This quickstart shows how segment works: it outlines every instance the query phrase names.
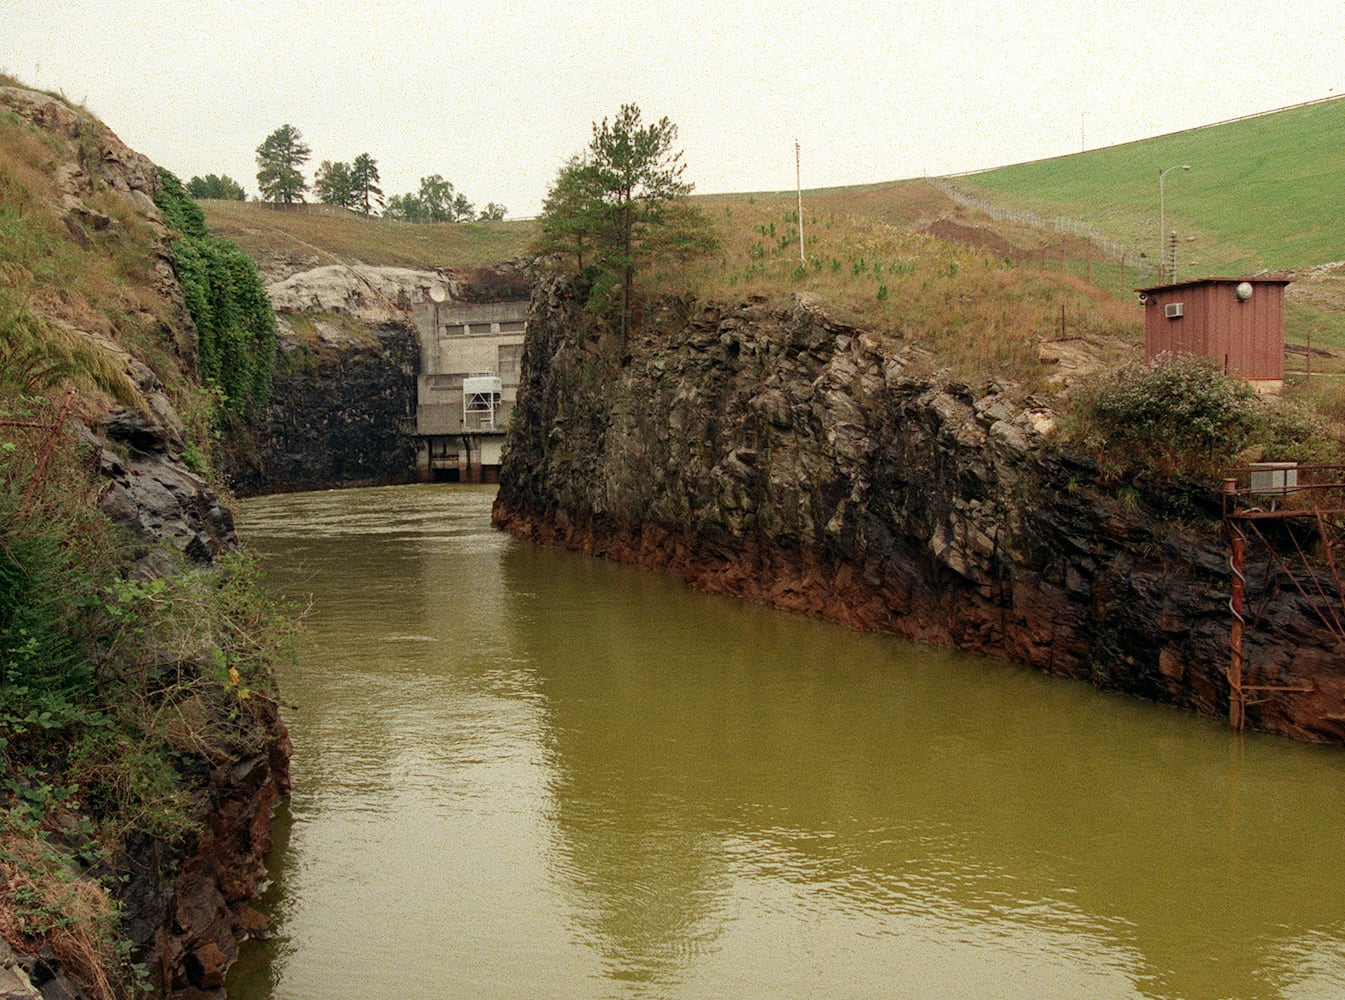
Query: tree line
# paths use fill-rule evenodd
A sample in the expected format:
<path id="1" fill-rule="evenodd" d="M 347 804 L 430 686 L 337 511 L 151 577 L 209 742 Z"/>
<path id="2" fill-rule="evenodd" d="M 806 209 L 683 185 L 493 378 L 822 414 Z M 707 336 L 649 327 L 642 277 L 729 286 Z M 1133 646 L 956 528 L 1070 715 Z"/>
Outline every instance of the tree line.
<path id="1" fill-rule="evenodd" d="M 418 191 L 384 198 L 376 159 L 369 153 L 361 153 L 350 162 L 323 160 L 314 173 L 311 187 L 302 170 L 313 154 L 298 128 L 286 123 L 267 136 L 256 149 L 257 179 L 261 200 L 282 204 L 303 203 L 305 193 L 310 192 L 322 203 L 343 207 L 367 216 L 381 215 L 389 219 L 414 222 L 502 221 L 508 209 L 492 201 L 479 210 L 440 173 L 421 178 Z M 230 178 L 212 175 L 191 178 L 186 189 L 193 197 L 242 200 L 247 196 L 240 185 Z"/>
<path id="2" fill-rule="evenodd" d="M 501 221 L 508 208 L 493 201 L 479 209 L 439 173 L 421 178 L 418 191 L 383 198 L 377 162 L 370 153 L 361 153 L 350 162 L 323 160 L 315 171 L 311 187 L 301 170 L 313 153 L 296 127 L 286 123 L 267 136 L 256 150 L 260 199 L 279 204 L 303 203 L 305 193 L 310 192 L 322 203 L 346 208 L 367 216 L 381 215 L 388 219 L 413 222 Z M 246 200 L 247 195 L 241 184 L 226 175 L 209 174 L 204 177 L 194 176 L 185 185 L 186 193 L 198 199 Z"/>

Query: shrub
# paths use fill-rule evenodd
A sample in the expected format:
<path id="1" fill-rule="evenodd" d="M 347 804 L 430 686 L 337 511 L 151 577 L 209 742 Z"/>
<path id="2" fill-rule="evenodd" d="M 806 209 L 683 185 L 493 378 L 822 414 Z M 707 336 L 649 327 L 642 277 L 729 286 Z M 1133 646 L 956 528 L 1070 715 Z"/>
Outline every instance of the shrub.
<path id="1" fill-rule="evenodd" d="M 1084 387 L 1076 401 L 1072 437 L 1095 455 L 1105 473 L 1114 474 L 1148 468 L 1167 474 L 1214 475 L 1251 444 L 1265 428 L 1266 419 L 1255 391 L 1242 381 L 1226 377 L 1211 361 L 1188 355 L 1162 355 L 1151 364 L 1134 363 L 1105 374 Z"/>

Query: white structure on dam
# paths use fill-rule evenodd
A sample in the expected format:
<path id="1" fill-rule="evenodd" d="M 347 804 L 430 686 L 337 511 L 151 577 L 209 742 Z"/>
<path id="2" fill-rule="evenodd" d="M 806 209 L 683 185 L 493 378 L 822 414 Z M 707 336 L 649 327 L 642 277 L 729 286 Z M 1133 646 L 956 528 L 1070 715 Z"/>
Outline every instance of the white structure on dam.
<path id="1" fill-rule="evenodd" d="M 487 303 L 429 300 L 414 305 L 413 318 L 420 338 L 421 362 L 418 379 L 415 430 L 417 446 L 417 475 L 423 481 L 498 482 L 501 447 L 518 391 L 528 302 L 524 300 Z"/>

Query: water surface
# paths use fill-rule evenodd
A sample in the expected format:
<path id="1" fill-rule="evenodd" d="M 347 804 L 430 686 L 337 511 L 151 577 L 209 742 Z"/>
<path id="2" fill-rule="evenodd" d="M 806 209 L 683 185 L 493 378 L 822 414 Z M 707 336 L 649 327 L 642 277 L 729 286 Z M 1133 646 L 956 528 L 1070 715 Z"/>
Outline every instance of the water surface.
<path id="1" fill-rule="evenodd" d="M 523 543 L 488 528 L 493 488 L 435 486 L 288 495 L 246 501 L 239 522 L 277 592 L 311 605 L 297 663 L 280 677 L 295 745 L 293 801 L 278 820 L 269 904 L 276 938 L 247 951 L 230 978 L 230 996 L 244 1000 L 442 997 L 1330 998 L 1345 995 L 1345 753 L 1262 736 L 1231 737 L 1222 725 L 1017 668 L 687 590 L 677 580 Z"/>

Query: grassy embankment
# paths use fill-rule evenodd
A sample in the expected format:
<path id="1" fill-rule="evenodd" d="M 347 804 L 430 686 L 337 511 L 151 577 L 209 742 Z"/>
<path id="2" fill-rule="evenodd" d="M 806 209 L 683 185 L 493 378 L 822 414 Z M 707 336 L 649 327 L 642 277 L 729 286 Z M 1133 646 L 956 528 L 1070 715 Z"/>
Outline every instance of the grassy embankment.
<path id="1" fill-rule="evenodd" d="M 95 427 L 117 406 L 142 410 L 146 402 L 128 374 L 127 354 L 152 370 L 186 421 L 186 441 L 199 457 L 207 453 L 215 394 L 203 390 L 191 372 L 180 322 L 156 272 L 158 235 L 129 199 L 101 186 L 81 196 L 85 208 L 68 211 L 57 177 L 72 164 L 97 177 L 106 132 L 92 117 L 83 117 L 73 137 L 33 127 L 8 110 L 0 110 L 0 936 L 25 952 L 53 947 L 65 972 L 99 998 L 131 995 L 138 972 L 130 967 L 116 907 L 116 858 L 130 836 L 143 835 L 176 845 L 201 818 L 193 797 L 208 766 L 253 743 L 249 695 L 270 688 L 270 663 L 282 638 L 245 562 L 228 560 L 223 571 L 189 564 L 165 547 L 180 572 L 151 580 L 127 570 L 149 547 L 111 524 L 98 507 L 97 454 L 71 430 L 75 418 Z"/>
<path id="2" fill-rule="evenodd" d="M 1267 268 L 1308 268 L 1343 255 L 1335 231 L 1345 196 L 1333 150 L 1345 145 L 1345 118 L 1334 101 L 1121 146 L 953 179 L 953 185 L 993 204 L 1090 222 L 1101 235 L 1128 249 L 1126 270 L 1080 238 L 959 206 L 935 185 L 918 180 L 804 192 L 805 260 L 799 260 L 795 194 L 788 192 L 705 195 L 693 199 L 719 227 L 723 248 L 710 258 L 684 265 L 654 267 L 642 283 L 649 292 L 676 292 L 729 300 L 758 294 L 785 308 L 798 291 L 811 294 L 839 319 L 867 327 L 889 341 L 925 348 L 924 366 L 948 369 L 965 379 L 1008 378 L 1041 392 L 1054 367 L 1041 361 L 1042 344 L 1064 338 L 1107 365 L 1137 357 L 1142 337 L 1142 312 L 1130 289 L 1149 279 L 1134 270 L 1143 249 L 1153 261 L 1157 229 L 1157 165 L 1191 163 L 1192 171 L 1169 174 L 1166 225 L 1197 240 L 1179 245 L 1181 273 L 1236 273 Z M 204 206 L 213 230 L 235 239 L 252 253 L 295 249 L 296 236 L 336 254 L 375 263 L 415 265 L 481 263 L 526 253 L 534 223 L 418 226 L 367 220 L 343 212 L 276 212 L 261 206 L 213 202 Z M 1289 339 L 1345 349 L 1345 276 L 1305 275 L 1289 287 Z M 1328 392 L 1295 390 L 1330 414 L 1345 413 Z M 947 233 L 950 220 L 961 236 L 952 242 L 929 234 L 930 226 Z M 1317 372 L 1332 362 L 1317 358 Z"/>
<path id="3" fill-rule="evenodd" d="M 1306 270 L 1345 258 L 1345 177 L 1340 154 L 1345 145 L 1345 98 L 1337 98 L 1250 118 L 1063 157 L 1007 167 L 954 179 L 957 186 L 997 204 L 1086 221 L 1117 243 L 1156 255 L 1159 235 L 1159 171 L 1176 166 L 1165 178 L 1164 229 L 1178 232 L 1178 276 L 1239 275 L 1267 269 L 1291 271 L 1298 280 L 1289 289 L 1287 309 L 1288 337 L 1300 344 L 1310 335 L 1314 346 L 1345 350 L 1345 273 L 1309 275 Z"/>
<path id="4" fill-rule="evenodd" d="M 1140 338 L 1140 312 L 1134 303 L 1071 275 L 1018 267 L 1006 261 L 1000 245 L 1007 237 L 987 231 L 983 246 L 941 240 L 925 231 L 941 217 L 966 215 L 935 188 L 921 181 L 804 192 L 804 259 L 800 259 L 796 199 L 792 193 L 707 196 L 696 201 L 719 224 L 724 245 L 714 257 L 654 273 L 654 288 L 685 289 L 711 299 L 759 294 L 787 306 L 796 292 L 811 295 L 834 317 L 869 329 L 890 341 L 921 347 L 926 368 L 947 368 L 966 378 L 1006 377 L 1038 390 L 1049 371 L 1037 353 L 1042 342 L 1067 338 L 1088 340 L 1098 355 L 1119 360 Z M 1034 245 L 1041 235 L 1019 231 L 1011 234 L 1017 246 Z"/>
<path id="5" fill-rule="evenodd" d="M 525 255 L 536 228 L 531 221 L 480 223 L 418 224 L 366 218 L 354 212 L 322 205 L 305 205 L 289 211 L 254 202 L 205 200 L 200 202 L 210 233 L 230 240 L 258 261 L 272 254 L 307 255 L 310 245 L 346 263 L 359 261 L 371 265 L 415 268 L 491 264 Z"/>

